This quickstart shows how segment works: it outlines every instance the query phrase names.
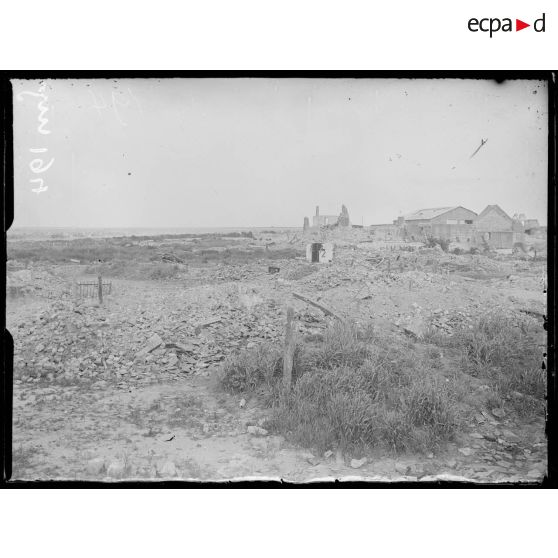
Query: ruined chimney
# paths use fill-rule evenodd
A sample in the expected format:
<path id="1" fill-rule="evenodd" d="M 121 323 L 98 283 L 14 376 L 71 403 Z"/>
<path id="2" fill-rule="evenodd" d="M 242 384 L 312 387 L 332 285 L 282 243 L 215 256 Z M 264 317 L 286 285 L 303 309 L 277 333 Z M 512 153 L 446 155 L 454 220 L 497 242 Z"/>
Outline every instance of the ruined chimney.
<path id="1" fill-rule="evenodd" d="M 319 206 L 316 206 L 316 216 L 319 216 Z"/>

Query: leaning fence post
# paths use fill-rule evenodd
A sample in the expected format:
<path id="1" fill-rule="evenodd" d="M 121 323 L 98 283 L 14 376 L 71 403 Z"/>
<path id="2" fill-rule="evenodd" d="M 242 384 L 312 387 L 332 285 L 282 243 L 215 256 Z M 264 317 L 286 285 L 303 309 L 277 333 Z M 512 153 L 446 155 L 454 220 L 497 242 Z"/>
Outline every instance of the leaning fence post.
<path id="1" fill-rule="evenodd" d="M 103 301 L 102 284 L 102 277 L 100 273 L 98 276 L 98 294 L 99 302 L 101 305 Z"/>
<path id="2" fill-rule="evenodd" d="M 290 390 L 292 379 L 292 372 L 294 356 L 294 348 L 295 350 L 293 331 L 293 327 L 294 309 L 290 305 L 287 309 L 287 316 L 285 330 L 284 352 L 283 359 L 283 378 L 284 388 L 286 391 Z"/>

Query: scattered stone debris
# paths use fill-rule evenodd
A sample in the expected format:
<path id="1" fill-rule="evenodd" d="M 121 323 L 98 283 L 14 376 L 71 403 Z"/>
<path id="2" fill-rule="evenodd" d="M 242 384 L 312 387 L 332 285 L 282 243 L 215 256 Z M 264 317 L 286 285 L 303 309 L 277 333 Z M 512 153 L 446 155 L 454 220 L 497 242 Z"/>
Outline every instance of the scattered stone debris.
<path id="1" fill-rule="evenodd" d="M 221 322 L 221 318 L 216 317 L 204 321 L 196 326 L 195 331 L 196 335 L 199 335 L 203 329 L 214 324 L 220 323 Z"/>
<path id="2" fill-rule="evenodd" d="M 160 336 L 156 333 L 150 337 L 147 342 L 145 346 L 142 350 L 138 352 L 136 356 L 139 358 L 144 356 L 160 346 L 163 342 Z"/>
<path id="3" fill-rule="evenodd" d="M 367 458 L 365 457 L 364 457 L 360 459 L 352 459 L 350 464 L 352 468 L 356 469 L 360 468 L 367 462 Z"/>
<path id="4" fill-rule="evenodd" d="M 105 462 L 103 458 L 98 457 L 91 460 L 87 462 L 86 470 L 88 474 L 95 477 L 99 477 L 105 470 Z"/>
<path id="5" fill-rule="evenodd" d="M 161 466 L 161 467 L 157 469 L 158 476 L 162 478 L 174 478 L 178 476 L 178 473 L 174 462 L 170 461 L 165 461 Z"/>
<path id="6" fill-rule="evenodd" d="M 25 304 L 12 306 L 9 327 L 14 339 L 14 384 L 21 395 L 16 404 L 31 409 L 69 407 L 77 391 L 86 392 L 92 401 L 102 394 L 133 394 L 142 386 L 190 381 L 184 374 L 211 376 L 225 358 L 270 342 L 275 344 L 283 342 L 285 300 L 294 304 L 296 332 L 306 338 L 323 339 L 324 328 L 338 318 L 359 324 L 371 323 L 381 332 L 388 328 L 404 344 L 403 333 L 419 339 L 432 330 L 447 336 L 467 327 L 491 310 L 503 308 L 509 319 L 539 327 L 546 313 L 543 289 L 544 262 L 540 262 L 536 277 L 532 268 L 537 262 L 520 262 L 511 257 L 446 253 L 439 246 L 429 249 L 418 243 L 390 242 L 380 248 L 367 230 L 322 230 L 323 238 L 289 236 L 288 240 L 269 245 L 269 251 L 290 246 L 299 249 L 298 257 L 279 259 L 257 259 L 241 265 L 218 263 L 199 268 L 180 266 L 180 282 L 162 281 L 151 291 L 139 282 L 114 279 L 115 291 L 102 305 L 73 299 L 69 285 L 81 268 L 74 262 L 65 262 L 64 270 L 44 264 L 24 268 L 19 262 L 8 262 L 8 284 Z M 517 474 L 538 481 L 545 473 L 538 465 L 545 458 L 545 438 L 528 437 L 523 423 L 515 435 L 514 414 L 491 408 L 473 414 L 468 437 L 445 464 L 460 474 L 492 480 Z M 234 397 L 229 404 L 243 419 L 230 431 L 232 439 L 249 440 L 252 446 L 267 449 L 271 438 L 263 423 L 255 425 L 252 407 Z M 81 461 L 78 469 L 90 477 L 128 478 L 134 468 L 115 456 Z M 197 438 L 218 439 L 225 426 L 217 410 L 203 410 L 193 423 Z M 324 266 L 306 262 L 303 246 L 310 241 L 335 243 L 335 259 Z M 145 476 L 170 478 L 186 473 L 181 461 L 166 468 L 164 461 L 158 468 L 146 469 Z M 170 438 L 171 423 L 162 430 L 143 425 L 141 431 L 158 443 Z M 428 472 L 428 462 L 422 471 L 397 463 L 396 472 L 420 478 Z M 353 465 L 339 452 L 335 452 L 335 465 L 340 470 Z M 527 398 L 520 392 L 510 392 L 513 401 Z M 323 461 L 332 459 L 331 449 L 323 454 Z M 160 445 L 174 450 L 176 442 Z M 328 465 L 313 457 L 319 467 Z M 23 420 L 14 413 L 14 421 Z"/>
<path id="7" fill-rule="evenodd" d="M 470 456 L 474 453 L 475 453 L 474 449 L 468 447 L 464 447 L 462 448 L 458 448 L 458 451 L 462 454 L 466 456 Z"/>
<path id="8" fill-rule="evenodd" d="M 247 433 L 257 436 L 267 436 L 269 432 L 265 429 L 258 426 L 251 425 L 247 427 Z"/>
<path id="9" fill-rule="evenodd" d="M 320 462 L 320 459 L 316 457 L 311 453 L 306 453 L 302 454 L 302 456 L 305 460 L 313 466 L 317 466 Z"/>
<path id="10" fill-rule="evenodd" d="M 121 479 L 125 476 L 126 470 L 126 464 L 122 461 L 114 461 L 107 467 L 107 475 L 115 479 Z"/>

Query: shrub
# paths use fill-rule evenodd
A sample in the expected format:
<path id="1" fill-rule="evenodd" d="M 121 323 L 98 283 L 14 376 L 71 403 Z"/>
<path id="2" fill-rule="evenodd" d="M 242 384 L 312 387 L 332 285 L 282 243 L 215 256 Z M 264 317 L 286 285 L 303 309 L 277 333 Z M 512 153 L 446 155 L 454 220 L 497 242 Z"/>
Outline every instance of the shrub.
<path id="1" fill-rule="evenodd" d="M 159 264 L 154 264 L 148 276 L 151 279 L 160 280 L 164 280 L 173 278 L 177 276 L 179 272 L 179 268 L 177 264 L 168 264 L 161 263 Z"/>
<path id="2" fill-rule="evenodd" d="M 448 252 L 449 248 L 450 242 L 449 240 L 435 237 L 432 237 L 432 236 L 427 238 L 427 243 L 425 244 L 429 247 L 433 248 L 436 246 L 440 246 L 440 247 L 444 252 Z"/>

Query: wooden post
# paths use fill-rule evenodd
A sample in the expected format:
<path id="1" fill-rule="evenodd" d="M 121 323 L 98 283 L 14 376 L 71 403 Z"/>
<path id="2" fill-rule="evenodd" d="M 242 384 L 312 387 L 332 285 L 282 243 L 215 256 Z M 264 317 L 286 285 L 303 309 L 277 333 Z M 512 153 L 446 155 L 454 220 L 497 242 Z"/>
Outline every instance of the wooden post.
<path id="1" fill-rule="evenodd" d="M 287 310 L 285 333 L 283 363 L 283 382 L 285 391 L 290 390 L 292 381 L 292 372 L 294 357 L 295 344 L 294 342 L 293 327 L 294 309 L 290 305 Z"/>
<path id="2" fill-rule="evenodd" d="M 293 296 L 298 299 L 303 301 L 321 310 L 325 315 L 334 317 L 339 320 L 343 322 L 344 318 L 340 314 L 336 313 L 333 309 L 326 306 L 325 304 L 314 301 L 303 295 L 299 293 L 293 292 Z"/>
<path id="3" fill-rule="evenodd" d="M 100 273 L 98 276 L 98 293 L 99 303 L 102 304 L 103 302 L 102 283 L 102 277 Z"/>

